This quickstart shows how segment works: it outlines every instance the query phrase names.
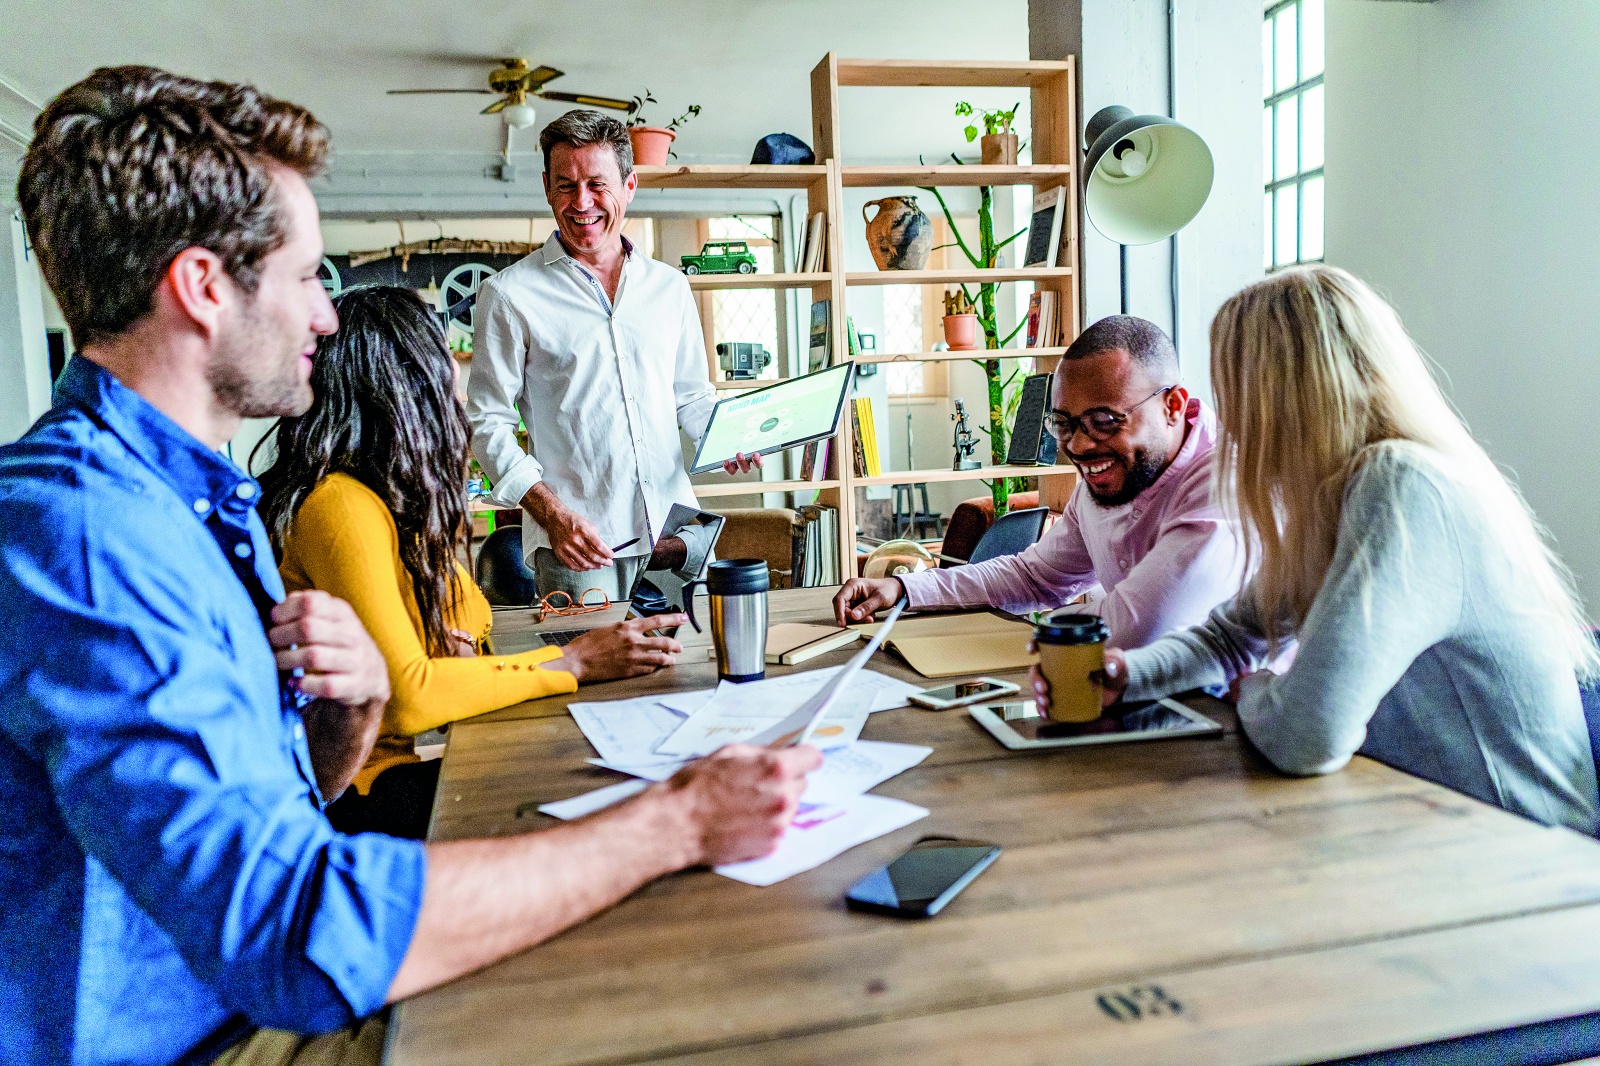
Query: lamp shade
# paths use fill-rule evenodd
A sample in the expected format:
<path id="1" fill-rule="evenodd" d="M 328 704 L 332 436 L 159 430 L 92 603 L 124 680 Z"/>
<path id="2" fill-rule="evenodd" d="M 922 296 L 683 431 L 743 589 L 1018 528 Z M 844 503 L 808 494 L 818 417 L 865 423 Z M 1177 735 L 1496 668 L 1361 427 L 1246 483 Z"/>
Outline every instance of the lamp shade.
<path id="1" fill-rule="evenodd" d="M 1087 154 L 1084 205 L 1088 220 L 1101 234 L 1122 245 L 1144 245 L 1166 239 L 1192 221 L 1207 201 L 1214 177 L 1214 162 L 1209 148 L 1198 134 L 1166 116 L 1136 115 L 1127 107 L 1113 106 L 1102 109 L 1091 118 L 1086 131 Z"/>
<path id="2" fill-rule="evenodd" d="M 511 104 L 504 108 L 501 113 L 504 121 L 511 128 L 520 130 L 525 129 L 533 125 L 536 119 L 535 109 L 529 104 L 524 102 Z"/>

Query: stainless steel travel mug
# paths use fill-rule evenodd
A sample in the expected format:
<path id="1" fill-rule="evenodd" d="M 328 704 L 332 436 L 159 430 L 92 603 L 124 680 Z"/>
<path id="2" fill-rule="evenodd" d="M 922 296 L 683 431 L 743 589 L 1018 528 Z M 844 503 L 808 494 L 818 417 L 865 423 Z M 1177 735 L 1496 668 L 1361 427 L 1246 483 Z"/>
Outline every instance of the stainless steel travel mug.
<path id="1" fill-rule="evenodd" d="M 766 561 L 758 559 L 717 560 L 708 566 L 706 580 L 690 582 L 684 589 L 684 603 L 691 623 L 697 632 L 702 630 L 693 614 L 694 586 L 705 585 L 710 600 L 711 632 L 717 656 L 719 678 L 733 682 L 744 682 L 762 679 L 765 673 L 765 658 L 770 580 Z"/>

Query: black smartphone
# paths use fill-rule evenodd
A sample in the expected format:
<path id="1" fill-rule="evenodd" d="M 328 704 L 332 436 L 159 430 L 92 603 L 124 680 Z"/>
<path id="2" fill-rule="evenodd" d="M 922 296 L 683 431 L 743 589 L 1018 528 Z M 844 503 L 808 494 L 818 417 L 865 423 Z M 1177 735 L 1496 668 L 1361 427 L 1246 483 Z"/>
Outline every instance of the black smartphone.
<path id="1" fill-rule="evenodd" d="M 943 837 L 925 837 L 896 859 L 851 886 L 846 895 L 847 905 L 852 909 L 901 917 L 932 917 L 1001 855 L 1000 846 L 981 841 Z"/>

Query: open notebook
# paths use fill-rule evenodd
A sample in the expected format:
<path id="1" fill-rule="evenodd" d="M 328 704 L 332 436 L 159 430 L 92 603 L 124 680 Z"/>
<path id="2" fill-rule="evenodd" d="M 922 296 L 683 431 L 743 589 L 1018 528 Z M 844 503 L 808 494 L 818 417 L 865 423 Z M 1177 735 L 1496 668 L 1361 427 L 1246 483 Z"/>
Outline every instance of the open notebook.
<path id="1" fill-rule="evenodd" d="M 1030 624 L 995 612 L 910 616 L 901 618 L 885 647 L 897 654 L 914 670 L 926 677 L 935 678 L 1026 669 L 1036 657 L 1026 649 L 1034 628 Z M 874 634 L 880 625 L 876 623 L 853 627 L 869 635 Z"/>

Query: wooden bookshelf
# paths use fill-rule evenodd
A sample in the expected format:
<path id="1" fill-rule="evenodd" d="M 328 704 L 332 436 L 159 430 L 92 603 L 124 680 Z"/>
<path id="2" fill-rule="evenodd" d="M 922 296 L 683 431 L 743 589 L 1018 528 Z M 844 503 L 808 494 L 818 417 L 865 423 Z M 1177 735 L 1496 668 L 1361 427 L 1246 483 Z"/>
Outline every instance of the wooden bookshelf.
<path id="1" fill-rule="evenodd" d="M 959 482 L 981 480 L 991 480 L 998 477 L 1018 477 L 1049 476 L 1060 474 L 1070 477 L 1076 477 L 1072 467 L 1008 465 L 983 467 L 973 470 L 957 471 L 949 469 L 933 469 L 909 471 L 892 471 L 881 475 L 852 476 L 851 481 L 855 486 L 877 486 L 926 482 Z"/>
<path id="2" fill-rule="evenodd" d="M 845 275 L 847 285 L 864 286 L 923 284 L 943 286 L 962 283 L 974 284 L 1016 282 L 1038 282 L 1070 277 L 1073 273 L 1072 267 L 1036 267 L 976 268 L 945 270 L 887 270 L 863 272 L 851 272 Z"/>
<path id="3" fill-rule="evenodd" d="M 741 188 L 746 189 L 806 188 L 815 182 L 826 179 L 827 169 L 825 165 L 790 166 L 774 165 L 662 165 L 635 167 L 639 188 L 704 189 Z"/>
<path id="4" fill-rule="evenodd" d="M 844 187 L 1010 186 L 1019 185 L 1046 187 L 1072 181 L 1076 168 L 1070 164 L 1048 165 L 966 165 L 951 164 L 908 167 L 870 166 L 847 166 L 840 169 Z"/>
<path id="5" fill-rule="evenodd" d="M 724 482 L 692 486 L 697 497 L 705 498 L 752 495 L 775 492 L 818 490 L 838 490 L 841 484 L 839 480 L 810 481 L 795 479 L 769 482 Z"/>
<path id="6" fill-rule="evenodd" d="M 832 277 L 830 272 L 777 272 L 779 273 L 725 274 L 705 274 L 685 275 L 692 291 L 717 290 L 742 290 L 780 288 L 816 287 L 831 285 Z"/>
<path id="7" fill-rule="evenodd" d="M 1037 289 L 1059 294 L 1063 335 L 1070 341 L 1080 330 L 1080 298 L 1075 266 L 1080 263 L 1078 188 L 1079 150 L 1075 59 L 1053 62 L 882 60 L 841 58 L 829 52 L 810 74 L 813 143 L 817 162 L 811 166 L 669 166 L 636 168 L 642 189 L 803 189 L 807 219 L 820 210 L 830 220 L 823 272 L 738 275 L 698 275 L 687 278 L 692 290 L 810 288 L 812 301 L 830 300 L 832 351 L 847 353 L 846 300 L 849 287 L 913 284 L 1033 283 Z M 984 186 L 1066 187 L 1065 233 L 1067 266 L 992 269 L 844 272 L 844 227 L 856 224 L 842 210 L 844 187 Z M 1032 123 L 1028 133 L 1033 163 L 1007 166 L 917 165 L 843 166 L 839 90 L 857 87 L 1022 87 L 1030 93 Z M 904 483 L 981 481 L 999 477 L 1039 477 L 1042 499 L 1063 500 L 1076 478 L 1069 466 L 997 466 L 968 471 L 938 470 L 893 471 L 861 478 L 850 472 L 853 449 L 850 419 L 845 417 L 832 446 L 835 477 L 821 481 L 724 482 L 694 486 L 698 497 L 707 499 L 775 492 L 819 492 L 819 502 L 838 508 L 840 573 L 854 574 L 855 538 L 854 488 Z M 1038 358 L 1049 370 L 1066 349 L 1054 348 L 870 354 L 857 357 L 860 363 Z M 719 393 L 762 387 L 773 379 L 714 382 Z"/>
<path id="8" fill-rule="evenodd" d="M 985 349 L 951 350 L 893 354 L 881 353 L 866 353 L 857 355 L 854 360 L 859 363 L 930 362 L 960 361 L 964 360 L 987 361 L 1006 359 L 1030 359 L 1049 358 L 1058 359 L 1067 352 L 1064 346 L 1011 349 Z"/>

